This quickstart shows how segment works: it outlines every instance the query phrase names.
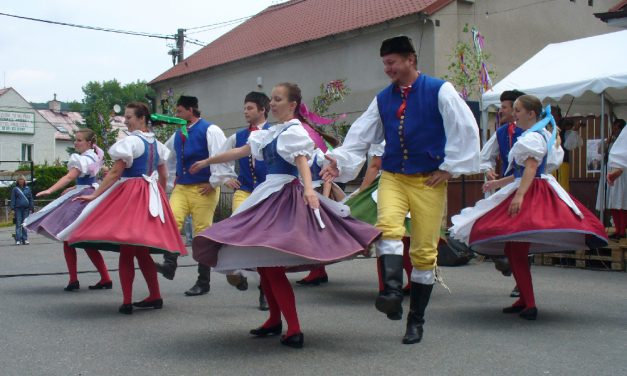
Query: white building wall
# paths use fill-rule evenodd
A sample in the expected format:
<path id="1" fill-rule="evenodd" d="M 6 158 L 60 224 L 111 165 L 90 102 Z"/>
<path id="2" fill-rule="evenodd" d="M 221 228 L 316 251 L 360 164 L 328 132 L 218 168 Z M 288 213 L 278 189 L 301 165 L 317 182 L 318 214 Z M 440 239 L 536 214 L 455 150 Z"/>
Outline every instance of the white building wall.
<path id="1" fill-rule="evenodd" d="M 0 96 L 0 110 L 4 111 L 33 113 L 35 117 L 35 130 L 34 134 L 29 134 L 7 133 L 0 132 L 0 160 L 7 161 L 7 160 L 18 161 L 22 160 L 22 144 L 33 144 L 33 161 L 37 164 L 50 163 L 54 162 L 58 154 L 55 144 L 55 129 L 20 95 L 15 90 L 11 89 Z M 9 169 L 14 166 L 2 165 L 0 169 Z"/>

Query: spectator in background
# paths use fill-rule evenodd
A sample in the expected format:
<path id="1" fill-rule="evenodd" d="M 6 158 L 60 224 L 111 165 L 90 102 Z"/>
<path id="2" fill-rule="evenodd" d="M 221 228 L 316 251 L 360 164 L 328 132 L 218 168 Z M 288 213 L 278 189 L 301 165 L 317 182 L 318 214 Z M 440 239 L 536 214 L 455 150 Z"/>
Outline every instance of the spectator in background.
<path id="1" fill-rule="evenodd" d="M 570 166 L 570 152 L 571 152 L 582 145 L 583 141 L 578 132 L 581 127 L 585 126 L 585 122 L 580 121 L 575 125 L 572 119 L 566 119 L 562 117 L 560 106 L 551 106 L 551 112 L 560 130 L 560 137 L 563 141 L 562 146 L 564 150 L 564 158 L 562 163 L 554 173 L 554 175 L 565 191 L 569 192 Z"/>
<path id="2" fill-rule="evenodd" d="M 10 202 L 10 206 L 14 213 L 15 223 L 16 227 L 15 234 L 16 245 L 29 245 L 28 238 L 26 229 L 23 228 L 23 223 L 33 209 L 33 199 L 31 189 L 26 184 L 26 180 L 23 175 L 19 175 L 16 180 L 16 184 L 11 193 Z"/>
<path id="3" fill-rule="evenodd" d="M 608 169 L 607 184 L 605 198 L 605 208 L 610 211 L 614 223 L 615 233 L 609 236 L 610 239 L 619 240 L 626 237 L 627 217 L 627 174 L 618 173 L 625 167 L 621 167 L 620 158 L 616 158 L 622 150 L 623 154 L 626 147 L 625 142 L 620 142 L 627 137 L 623 135 L 626 122 L 622 119 L 615 119 L 612 125 L 612 132 L 607 145 L 606 152 L 609 157 L 608 162 Z M 599 184 L 599 190 L 597 198 L 597 210 L 601 210 L 601 189 L 606 188 Z"/>

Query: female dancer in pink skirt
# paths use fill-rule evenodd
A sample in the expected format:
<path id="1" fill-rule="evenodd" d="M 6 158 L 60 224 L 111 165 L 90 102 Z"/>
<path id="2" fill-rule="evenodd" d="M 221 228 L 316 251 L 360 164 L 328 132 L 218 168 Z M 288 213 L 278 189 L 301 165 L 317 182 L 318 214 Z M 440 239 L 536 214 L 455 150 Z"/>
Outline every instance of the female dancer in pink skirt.
<path id="1" fill-rule="evenodd" d="M 67 240 L 71 246 L 90 247 L 119 252 L 119 272 L 123 295 L 123 303 L 119 308 L 119 313 L 132 314 L 133 307 L 161 309 L 163 305 L 158 283 L 156 267 L 149 253 L 177 253 L 183 255 L 187 253 L 183 244 L 164 190 L 167 179 L 167 169 L 165 163 L 169 152 L 165 146 L 156 140 L 154 134 L 148 131 L 147 122 L 150 116 L 150 111 L 145 103 L 135 102 L 126 106 L 125 119 L 130 135 L 114 144 L 109 150 L 109 154 L 114 161 L 114 165 L 96 191 L 89 195 L 78 197 L 77 200 L 90 202 L 77 220 L 60 233 L 59 237 Z M 140 269 L 148 285 L 149 295 L 146 299 L 132 304 L 132 285 L 134 278 L 134 258 L 137 258 Z"/>

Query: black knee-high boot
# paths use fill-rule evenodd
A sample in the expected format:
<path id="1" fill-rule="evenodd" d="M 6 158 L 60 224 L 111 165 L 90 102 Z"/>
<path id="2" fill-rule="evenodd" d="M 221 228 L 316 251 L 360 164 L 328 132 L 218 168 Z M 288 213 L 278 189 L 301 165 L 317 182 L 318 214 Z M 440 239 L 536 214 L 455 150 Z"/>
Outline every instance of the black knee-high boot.
<path id="1" fill-rule="evenodd" d="M 185 292 L 185 295 L 189 296 L 193 296 L 204 295 L 210 291 L 210 272 L 211 268 L 203 264 L 199 263 L 198 266 L 198 277 L 196 282 L 190 289 Z"/>
<path id="2" fill-rule="evenodd" d="M 406 332 L 402 341 L 405 344 L 413 344 L 421 341 L 423 334 L 423 328 L 425 311 L 428 304 L 433 287 L 433 283 L 429 285 L 411 282 L 410 301 L 410 310 L 407 317 L 407 321 Z"/>
<path id="3" fill-rule="evenodd" d="M 156 266 L 158 272 L 163 275 L 165 279 L 173 280 L 177 267 L 177 263 L 178 255 L 169 252 L 164 254 L 163 258 L 163 262 L 162 264 L 154 262 Z"/>
<path id="4" fill-rule="evenodd" d="M 381 267 L 381 273 L 383 284 L 383 290 L 376 299 L 375 306 L 377 310 L 386 314 L 389 319 L 394 320 L 400 320 L 402 317 L 402 303 L 403 295 L 402 291 L 403 275 L 403 255 L 381 255 L 378 261 Z"/>

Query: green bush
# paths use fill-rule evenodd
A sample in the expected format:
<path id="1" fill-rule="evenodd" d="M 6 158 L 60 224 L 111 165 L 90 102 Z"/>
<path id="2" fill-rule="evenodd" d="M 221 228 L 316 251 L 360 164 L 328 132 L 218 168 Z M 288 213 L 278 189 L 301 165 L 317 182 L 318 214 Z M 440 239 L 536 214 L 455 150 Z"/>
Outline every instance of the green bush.
<path id="1" fill-rule="evenodd" d="M 31 188 L 33 192 L 33 195 L 48 188 L 54 184 L 54 183 L 69 172 L 66 166 L 61 166 L 38 165 L 34 167 L 35 182 L 31 184 Z M 63 190 L 62 189 L 47 197 L 51 199 L 57 198 L 61 194 Z M 73 184 L 68 185 L 72 186 Z"/>

